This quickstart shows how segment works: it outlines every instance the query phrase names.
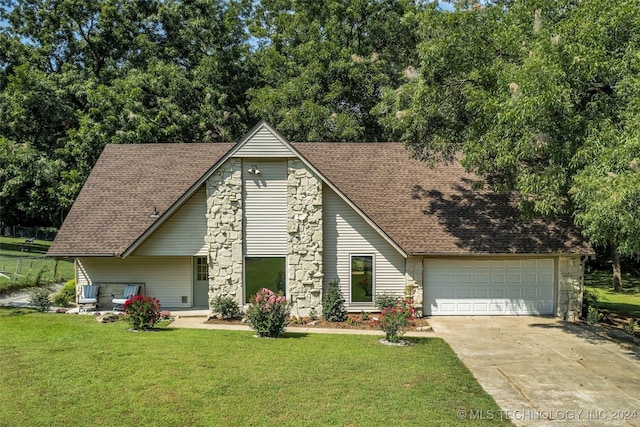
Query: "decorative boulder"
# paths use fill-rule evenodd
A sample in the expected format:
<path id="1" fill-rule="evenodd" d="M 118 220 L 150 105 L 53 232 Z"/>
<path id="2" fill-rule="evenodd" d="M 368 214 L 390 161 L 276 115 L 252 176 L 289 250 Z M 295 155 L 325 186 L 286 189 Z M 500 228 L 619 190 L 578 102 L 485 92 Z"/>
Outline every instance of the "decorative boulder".
<path id="1" fill-rule="evenodd" d="M 119 316 L 117 314 L 111 313 L 107 313 L 96 318 L 97 322 L 102 323 L 107 323 L 116 322 L 119 320 Z"/>

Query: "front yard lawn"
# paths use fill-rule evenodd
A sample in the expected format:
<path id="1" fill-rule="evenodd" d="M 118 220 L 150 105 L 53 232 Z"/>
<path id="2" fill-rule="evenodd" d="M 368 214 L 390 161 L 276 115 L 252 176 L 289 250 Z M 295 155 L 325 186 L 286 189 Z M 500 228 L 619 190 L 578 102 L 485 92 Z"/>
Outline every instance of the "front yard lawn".
<path id="1" fill-rule="evenodd" d="M 458 411 L 500 413 L 497 404 L 483 390 L 445 342 L 437 338 L 413 339 L 416 345 L 406 348 L 387 347 L 377 343 L 379 337 L 358 335 L 288 334 L 283 339 L 256 339 L 250 332 L 174 329 L 161 328 L 153 332 L 129 332 L 127 323 L 98 324 L 91 316 L 34 313 L 25 309 L 0 308 L 0 425 L 87 425 L 300 426 L 314 425 L 371 426 L 459 425 Z M 496 425 L 494 420 L 474 421 L 473 425 Z"/>

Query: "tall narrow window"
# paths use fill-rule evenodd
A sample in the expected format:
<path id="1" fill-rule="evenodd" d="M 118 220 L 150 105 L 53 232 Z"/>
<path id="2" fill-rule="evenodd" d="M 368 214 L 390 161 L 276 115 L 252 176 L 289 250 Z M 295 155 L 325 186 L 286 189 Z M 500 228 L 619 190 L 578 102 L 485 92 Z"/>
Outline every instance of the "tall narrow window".
<path id="1" fill-rule="evenodd" d="M 374 265 L 374 255 L 351 255 L 351 272 L 350 276 L 351 280 L 351 303 L 368 303 L 373 302 L 374 288 L 374 277 L 373 273 Z"/>
<path id="2" fill-rule="evenodd" d="M 245 302 L 248 303 L 251 297 L 255 295 L 261 288 L 268 288 L 276 293 L 280 293 L 286 296 L 286 257 L 282 256 L 276 256 L 272 257 L 245 257 Z"/>

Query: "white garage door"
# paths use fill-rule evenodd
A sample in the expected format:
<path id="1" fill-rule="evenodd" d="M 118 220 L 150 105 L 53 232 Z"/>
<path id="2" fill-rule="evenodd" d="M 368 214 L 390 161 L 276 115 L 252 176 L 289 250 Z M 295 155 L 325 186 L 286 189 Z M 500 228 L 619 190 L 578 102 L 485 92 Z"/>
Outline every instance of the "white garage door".
<path id="1" fill-rule="evenodd" d="M 424 315 L 506 315 L 529 314 L 552 314 L 554 295 L 554 259 L 490 260 L 424 260 Z"/>

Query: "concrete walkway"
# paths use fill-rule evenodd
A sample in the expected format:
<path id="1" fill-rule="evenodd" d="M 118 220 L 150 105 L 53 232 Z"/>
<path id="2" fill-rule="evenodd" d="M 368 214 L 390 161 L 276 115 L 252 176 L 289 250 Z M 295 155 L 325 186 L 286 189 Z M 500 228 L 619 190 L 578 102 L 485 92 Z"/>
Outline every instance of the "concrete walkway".
<path id="1" fill-rule="evenodd" d="M 588 328 L 553 318 L 537 317 L 506 317 L 434 317 L 429 319 L 435 335 L 445 339 L 487 392 L 492 395 L 503 411 L 499 416 L 507 416 L 517 425 L 623 425 L 640 426 L 640 349 L 636 346 L 625 346 L 598 335 Z M 483 412 L 483 408 L 473 408 L 476 412 L 461 414 L 460 418 L 497 416 Z"/>

